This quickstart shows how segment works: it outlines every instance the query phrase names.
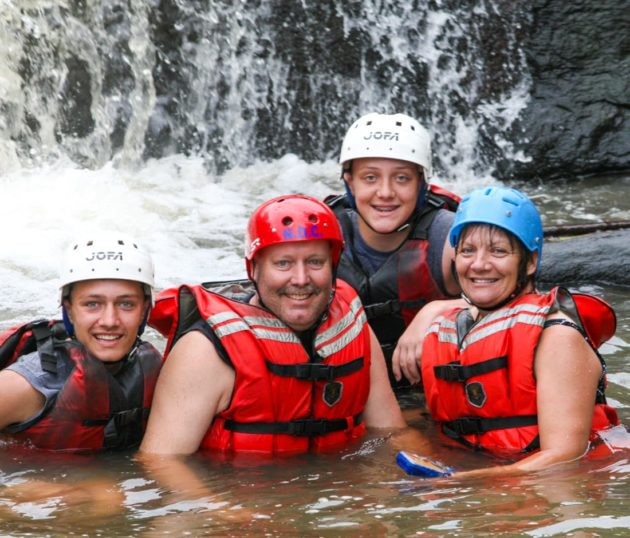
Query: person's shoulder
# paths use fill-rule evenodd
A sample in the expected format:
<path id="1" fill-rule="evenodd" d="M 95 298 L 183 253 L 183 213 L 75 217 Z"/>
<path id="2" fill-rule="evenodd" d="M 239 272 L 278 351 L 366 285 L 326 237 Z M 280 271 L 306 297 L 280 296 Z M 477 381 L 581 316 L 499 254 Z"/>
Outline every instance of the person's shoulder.
<path id="1" fill-rule="evenodd" d="M 13 363 L 4 369 L 23 374 L 31 374 L 40 375 L 43 371 L 41 364 L 41 359 L 39 354 L 36 350 L 32 352 L 21 356 Z"/>
<path id="2" fill-rule="evenodd" d="M 451 226 L 455 216 L 454 212 L 447 209 L 438 209 L 436 213 L 435 217 L 432 222 L 432 226 L 436 226 L 440 227 L 442 226 L 446 226 L 450 227 Z"/>
<path id="3" fill-rule="evenodd" d="M 220 356 L 217 350 L 217 346 L 214 339 L 210 337 L 210 334 L 198 328 L 198 329 L 188 331 L 179 338 L 173 347 L 166 362 L 174 360 L 186 362 L 194 357 L 201 357 L 211 355 L 215 355 Z"/>

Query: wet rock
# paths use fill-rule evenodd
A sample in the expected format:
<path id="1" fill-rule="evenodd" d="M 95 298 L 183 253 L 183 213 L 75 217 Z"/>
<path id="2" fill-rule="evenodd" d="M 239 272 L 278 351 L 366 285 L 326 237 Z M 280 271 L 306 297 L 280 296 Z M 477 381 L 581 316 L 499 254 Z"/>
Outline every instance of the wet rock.
<path id="1" fill-rule="evenodd" d="M 595 233 L 561 240 L 547 241 L 544 246 L 543 258 L 541 268 L 540 282 L 544 284 L 559 285 L 603 284 L 607 285 L 630 286 L 630 230 L 617 230 L 619 231 Z"/>
<path id="2" fill-rule="evenodd" d="M 511 168 L 513 174 L 522 177 L 554 178 L 608 172 L 630 169 L 630 33 L 626 30 L 630 22 L 628 4 L 617 0 L 558 2 L 538 0 L 532 3 L 532 21 L 529 27 L 529 36 L 523 44 L 533 82 L 530 104 L 521 116 L 524 138 L 521 147 L 532 159 L 529 163 L 515 163 Z"/>

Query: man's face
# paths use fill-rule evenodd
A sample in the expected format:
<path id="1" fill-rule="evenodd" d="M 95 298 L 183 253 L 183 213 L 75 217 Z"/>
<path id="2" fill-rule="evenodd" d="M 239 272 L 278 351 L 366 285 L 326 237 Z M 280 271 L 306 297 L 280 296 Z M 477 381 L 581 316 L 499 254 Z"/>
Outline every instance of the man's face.
<path id="1" fill-rule="evenodd" d="M 93 357 L 104 362 L 115 362 L 125 357 L 131 349 L 135 341 L 146 311 L 148 303 L 140 283 L 126 280 L 106 279 L 80 281 L 73 285 L 69 299 L 64 300 L 64 305 L 75 330 L 76 339 L 81 342 Z"/>
<path id="2" fill-rule="evenodd" d="M 295 331 L 303 331 L 309 329 L 320 319 L 326 308 L 331 294 L 333 273 L 330 242 L 326 240 L 313 240 L 273 245 L 265 248 L 256 255 L 252 280 L 256 282 L 260 298 L 266 307 L 288 326 Z"/>

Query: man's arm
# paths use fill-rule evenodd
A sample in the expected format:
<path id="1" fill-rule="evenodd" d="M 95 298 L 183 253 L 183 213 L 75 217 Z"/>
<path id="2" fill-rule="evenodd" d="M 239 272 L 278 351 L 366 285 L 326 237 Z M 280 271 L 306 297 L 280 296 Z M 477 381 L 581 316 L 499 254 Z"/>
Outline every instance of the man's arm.
<path id="1" fill-rule="evenodd" d="M 389 382 L 385 363 L 382 351 L 379 342 L 370 327 L 371 355 L 370 378 L 370 390 L 364 413 L 364 419 L 367 427 L 380 428 L 403 428 L 408 427 L 404 419 Z"/>
<path id="2" fill-rule="evenodd" d="M 9 370 L 5 370 L 0 373 L 0 419 L 0 430 L 10 425 L 26 421 L 41 411 L 45 404 L 45 399 L 43 395 L 32 387 L 32 385 L 21 375 L 16 372 Z"/>
<path id="3" fill-rule="evenodd" d="M 235 371 L 219 357 L 213 344 L 201 332 L 193 331 L 183 336 L 173 348 L 160 373 L 156 388 L 147 429 L 140 450 L 147 453 L 164 454 L 190 454 L 197 451 L 204 436 L 216 415 L 228 407 L 234 385 Z"/>

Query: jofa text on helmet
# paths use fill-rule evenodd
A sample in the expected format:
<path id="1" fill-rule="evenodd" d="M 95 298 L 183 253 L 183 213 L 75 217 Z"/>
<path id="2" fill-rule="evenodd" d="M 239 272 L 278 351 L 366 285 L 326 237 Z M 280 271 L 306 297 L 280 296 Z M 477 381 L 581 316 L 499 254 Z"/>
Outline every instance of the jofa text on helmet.
<path id="1" fill-rule="evenodd" d="M 319 226 L 316 224 L 308 226 L 301 225 L 286 227 L 283 230 L 283 240 L 288 241 L 299 239 L 317 239 L 325 237 L 323 234 L 319 232 Z"/>
<path id="2" fill-rule="evenodd" d="M 105 260 L 123 260 L 123 255 L 122 251 L 100 251 L 96 252 L 92 252 L 91 257 L 85 257 L 86 261 L 92 261 L 96 260 L 100 261 Z"/>
<path id="3" fill-rule="evenodd" d="M 399 141 L 399 132 L 379 131 L 370 131 L 368 135 L 364 136 L 364 140 L 371 140 L 369 139 L 378 140 L 386 140 Z"/>

